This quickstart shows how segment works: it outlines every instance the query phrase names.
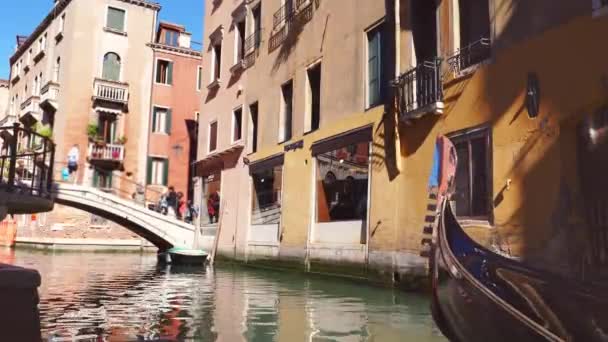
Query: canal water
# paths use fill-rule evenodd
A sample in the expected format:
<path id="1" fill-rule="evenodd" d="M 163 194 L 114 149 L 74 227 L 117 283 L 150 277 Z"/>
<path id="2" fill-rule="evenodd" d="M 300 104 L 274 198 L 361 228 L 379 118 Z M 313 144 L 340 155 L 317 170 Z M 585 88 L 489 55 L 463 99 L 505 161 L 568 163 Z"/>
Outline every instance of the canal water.
<path id="1" fill-rule="evenodd" d="M 446 341 L 434 325 L 429 309 L 429 301 L 425 297 L 333 278 L 254 269 L 237 266 L 219 266 L 214 269 L 162 266 L 157 266 L 155 254 L 55 252 L 0 249 L 0 262 L 38 269 L 42 277 L 42 284 L 39 290 L 42 327 L 45 341 L 147 341 L 151 340 L 244 341 Z"/>

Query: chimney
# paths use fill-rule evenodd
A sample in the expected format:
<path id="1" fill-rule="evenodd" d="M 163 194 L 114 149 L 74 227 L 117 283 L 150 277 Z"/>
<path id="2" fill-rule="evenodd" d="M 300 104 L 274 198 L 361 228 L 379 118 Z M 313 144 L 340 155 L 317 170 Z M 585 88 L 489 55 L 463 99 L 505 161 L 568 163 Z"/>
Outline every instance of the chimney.
<path id="1" fill-rule="evenodd" d="M 181 32 L 179 36 L 179 43 L 178 41 L 179 47 L 184 48 L 190 49 L 191 47 L 191 34 L 186 32 Z"/>

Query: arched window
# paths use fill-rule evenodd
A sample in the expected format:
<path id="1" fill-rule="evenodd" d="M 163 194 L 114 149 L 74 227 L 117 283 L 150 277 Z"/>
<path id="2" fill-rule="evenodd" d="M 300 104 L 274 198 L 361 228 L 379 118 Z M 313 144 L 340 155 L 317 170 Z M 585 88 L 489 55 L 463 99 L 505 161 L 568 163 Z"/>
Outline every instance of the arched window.
<path id="1" fill-rule="evenodd" d="M 119 56 L 115 53 L 110 52 L 104 56 L 102 76 L 103 79 L 115 81 L 119 81 L 120 77 L 121 61 Z"/>

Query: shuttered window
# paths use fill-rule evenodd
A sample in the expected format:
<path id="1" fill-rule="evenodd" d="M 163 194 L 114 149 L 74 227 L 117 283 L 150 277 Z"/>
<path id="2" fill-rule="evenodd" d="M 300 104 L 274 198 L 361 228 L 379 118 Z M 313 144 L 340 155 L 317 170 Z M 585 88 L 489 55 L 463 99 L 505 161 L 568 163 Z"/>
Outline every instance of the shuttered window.
<path id="1" fill-rule="evenodd" d="M 103 65 L 102 78 L 106 80 L 119 81 L 120 77 L 121 61 L 120 57 L 115 53 L 107 53 L 104 57 Z"/>
<path id="2" fill-rule="evenodd" d="M 124 32 L 125 17 L 126 11 L 121 9 L 111 7 L 108 7 L 106 27 L 119 31 Z"/>
<path id="3" fill-rule="evenodd" d="M 169 161 L 164 158 L 152 157 L 148 157 L 147 174 L 147 185 L 158 185 L 167 186 L 168 182 L 168 173 Z"/>
<path id="4" fill-rule="evenodd" d="M 380 25 L 367 33 L 368 43 L 368 107 L 372 107 L 381 103 L 383 96 L 383 88 L 382 57 L 381 50 L 382 52 L 382 44 L 383 36 L 382 31 L 383 25 Z"/>
<path id="5" fill-rule="evenodd" d="M 173 62 L 165 60 L 158 59 L 156 63 L 156 83 L 171 85 L 172 84 L 173 66 Z"/>
<path id="6" fill-rule="evenodd" d="M 172 113 L 171 109 L 164 108 L 154 107 L 153 111 L 152 120 L 152 133 L 160 133 L 169 134 L 171 133 Z"/>
<path id="7" fill-rule="evenodd" d="M 217 121 L 212 123 L 211 123 L 209 127 L 209 143 L 208 148 L 209 152 L 214 152 L 217 148 L 217 130 L 218 126 Z"/>

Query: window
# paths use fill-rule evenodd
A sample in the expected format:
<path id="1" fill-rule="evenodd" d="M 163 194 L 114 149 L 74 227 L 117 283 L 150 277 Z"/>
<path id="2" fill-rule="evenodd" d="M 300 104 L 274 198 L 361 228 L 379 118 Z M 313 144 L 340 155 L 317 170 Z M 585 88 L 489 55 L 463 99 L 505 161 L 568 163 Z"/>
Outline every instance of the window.
<path id="1" fill-rule="evenodd" d="M 39 81 L 38 76 L 35 76 L 32 91 L 32 95 L 39 95 Z"/>
<path id="2" fill-rule="evenodd" d="M 106 27 L 117 31 L 124 32 L 125 24 L 125 17 L 126 13 L 125 10 L 120 9 L 112 7 L 108 7 L 107 16 Z"/>
<path id="3" fill-rule="evenodd" d="M 244 19 L 236 24 L 235 37 L 235 64 L 241 62 L 244 57 L 245 49 L 245 41 L 246 23 Z"/>
<path id="4" fill-rule="evenodd" d="M 282 113 L 280 122 L 281 124 L 281 129 L 279 133 L 279 138 L 280 142 L 286 141 L 292 139 L 292 122 L 293 96 L 293 82 L 290 80 L 281 87 L 282 97 L 282 104 L 281 109 Z"/>
<path id="5" fill-rule="evenodd" d="M 99 134 L 103 141 L 107 143 L 115 143 L 116 139 L 117 123 L 117 119 L 114 115 L 108 114 L 101 114 L 98 120 Z"/>
<path id="6" fill-rule="evenodd" d="M 202 87 L 202 68 L 200 65 L 197 69 L 197 91 L 200 91 Z"/>
<path id="7" fill-rule="evenodd" d="M 217 121 L 213 122 L 209 125 L 209 138 L 208 149 L 209 153 L 214 152 L 217 148 L 217 141 L 218 125 Z"/>
<path id="8" fill-rule="evenodd" d="M 460 47 L 464 48 L 475 42 L 476 42 L 483 38 L 490 38 L 489 0 L 459 0 L 460 43 Z"/>
<path id="9" fill-rule="evenodd" d="M 253 31 L 255 41 L 254 44 L 255 49 L 259 48 L 261 41 L 261 1 L 260 4 L 252 10 L 253 22 Z"/>
<path id="10" fill-rule="evenodd" d="M 38 51 L 39 53 L 45 50 L 46 46 L 46 44 L 47 34 L 45 33 L 44 35 L 39 38 L 38 43 Z"/>
<path id="11" fill-rule="evenodd" d="M 116 53 L 110 52 L 105 55 L 104 58 L 103 63 L 102 78 L 106 80 L 119 81 L 120 77 L 121 65 L 121 59 Z"/>
<path id="12" fill-rule="evenodd" d="M 239 108 L 233 111 L 233 118 L 232 122 L 233 128 L 232 141 L 235 142 L 241 140 L 242 136 L 242 108 Z"/>
<path id="13" fill-rule="evenodd" d="M 317 222 L 322 223 L 341 221 L 361 221 L 366 224 L 367 212 L 370 157 L 370 141 L 355 142 L 361 139 L 339 139 L 344 141 L 351 140 L 352 142 L 340 147 L 331 146 L 315 153 L 316 157 L 317 200 Z M 341 145 L 337 141 L 336 146 Z"/>
<path id="14" fill-rule="evenodd" d="M 168 186 L 168 170 L 169 162 L 166 158 L 150 157 L 148 159 L 148 166 L 147 181 L 148 185 L 153 185 Z"/>
<path id="15" fill-rule="evenodd" d="M 156 66 L 156 83 L 170 85 L 172 84 L 173 66 L 173 62 L 165 60 L 157 59 Z"/>
<path id="16" fill-rule="evenodd" d="M 455 181 L 456 189 L 451 202 L 454 210 L 457 216 L 471 218 L 488 219 L 490 214 L 491 192 L 491 177 L 490 168 L 491 162 L 490 153 L 491 149 L 489 129 L 482 129 L 467 133 L 458 135 L 454 135 L 450 137 L 455 146 L 458 159 Z"/>
<path id="17" fill-rule="evenodd" d="M 175 47 L 179 46 L 179 32 L 171 30 L 166 30 L 165 33 L 165 44 L 171 46 L 175 46 Z"/>
<path id="18" fill-rule="evenodd" d="M 211 73 L 212 79 L 211 77 L 211 82 L 217 81 L 220 79 L 221 71 L 221 57 L 222 47 L 221 42 L 219 42 L 212 46 L 213 59 L 212 62 L 212 68 L 213 72 Z"/>
<path id="19" fill-rule="evenodd" d="M 55 62 L 55 65 L 53 73 L 53 81 L 55 82 L 59 82 L 60 67 L 61 61 L 60 57 L 58 57 Z"/>
<path id="20" fill-rule="evenodd" d="M 370 108 L 378 105 L 382 102 L 384 95 L 384 88 L 385 78 L 383 74 L 382 52 L 383 48 L 383 24 L 367 32 L 368 50 L 367 76 L 368 94 L 368 108 Z"/>
<path id="21" fill-rule="evenodd" d="M 33 53 L 33 49 L 30 48 L 28 52 L 26 60 L 26 64 L 29 65 L 31 62 Z"/>
<path id="22" fill-rule="evenodd" d="M 307 119 L 306 126 L 307 131 L 314 131 L 319 128 L 320 120 L 321 75 L 321 65 L 320 63 L 307 70 L 307 102 L 306 115 Z"/>
<path id="23" fill-rule="evenodd" d="M 251 104 L 249 108 L 251 119 L 252 126 L 251 151 L 253 153 L 257 152 L 258 142 L 258 103 L 256 102 L 252 104 Z"/>
<path id="24" fill-rule="evenodd" d="M 152 123 L 152 132 L 157 133 L 170 134 L 171 130 L 172 113 L 171 109 L 156 107 L 155 106 L 153 110 Z"/>
<path id="25" fill-rule="evenodd" d="M 281 216 L 282 179 L 282 165 L 275 166 L 251 172 L 252 182 L 252 208 L 251 225 L 260 225 L 279 224 Z"/>
<path id="26" fill-rule="evenodd" d="M 59 24 L 58 31 L 60 33 L 64 31 L 65 26 L 65 22 L 66 14 L 62 14 L 59 20 Z"/>

